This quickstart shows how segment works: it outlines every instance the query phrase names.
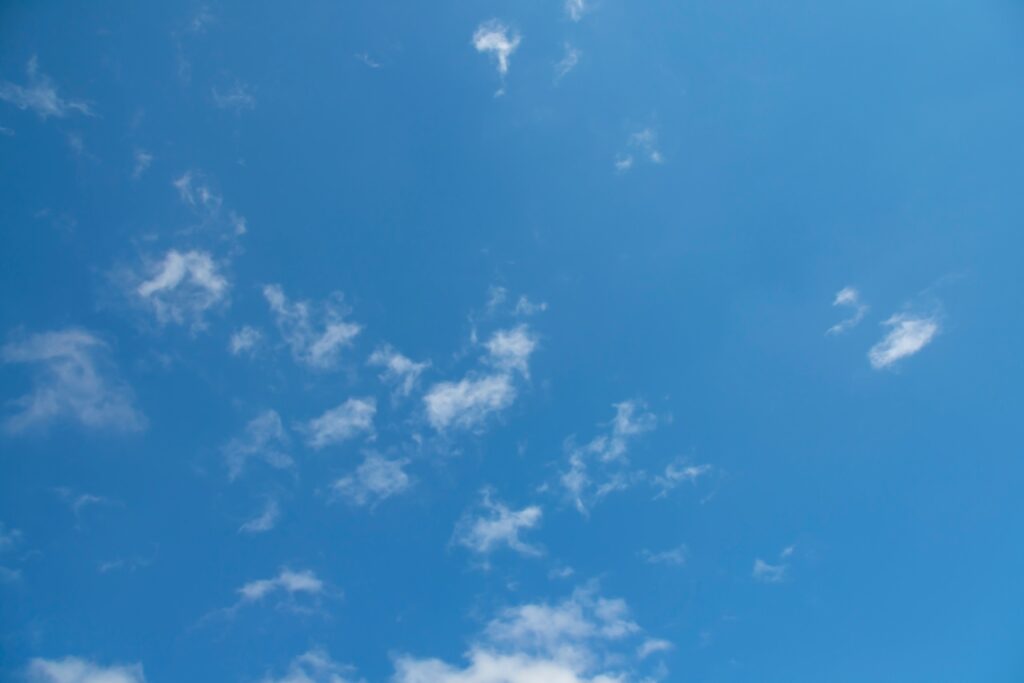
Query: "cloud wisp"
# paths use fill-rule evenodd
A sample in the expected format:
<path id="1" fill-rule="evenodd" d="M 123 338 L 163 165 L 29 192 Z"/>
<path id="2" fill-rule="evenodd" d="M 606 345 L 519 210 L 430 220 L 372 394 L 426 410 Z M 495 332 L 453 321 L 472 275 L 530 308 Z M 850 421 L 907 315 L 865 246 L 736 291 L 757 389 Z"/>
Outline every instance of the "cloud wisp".
<path id="1" fill-rule="evenodd" d="M 25 673 L 28 683 L 145 683 L 146 679 L 141 664 L 119 665 L 105 666 L 92 661 L 76 657 L 66 657 L 62 659 L 48 659 L 38 658 L 31 660 Z"/>
<path id="2" fill-rule="evenodd" d="M 502 84 L 509 70 L 511 56 L 518 48 L 522 39 L 519 33 L 511 29 L 504 23 L 496 19 L 493 19 L 480 24 L 474 33 L 472 42 L 474 47 L 478 52 L 490 55 L 495 61 Z M 499 96 L 504 94 L 504 85 L 494 95 Z"/>
<path id="3" fill-rule="evenodd" d="M 339 663 L 333 660 L 326 650 L 315 648 L 297 657 L 290 663 L 287 673 L 280 677 L 268 675 L 262 679 L 260 683 L 357 683 L 353 667 Z"/>
<path id="4" fill-rule="evenodd" d="M 264 286 L 263 292 L 274 317 L 277 328 L 296 361 L 316 370 L 324 371 L 336 368 L 340 361 L 343 350 L 351 346 L 362 329 L 361 325 L 344 320 L 347 313 L 340 293 L 334 293 L 326 303 L 318 307 L 306 301 L 289 301 L 280 285 L 273 284 Z"/>
<path id="5" fill-rule="evenodd" d="M 453 537 L 453 542 L 464 547 L 479 556 L 486 556 L 500 548 L 505 547 L 525 556 L 538 556 L 542 553 L 539 547 L 527 543 L 521 539 L 521 533 L 535 528 L 540 524 L 543 514 L 539 506 L 533 505 L 517 510 L 511 509 L 500 501 L 493 500 L 490 490 L 485 490 L 482 494 L 479 510 L 467 512 L 457 524 Z"/>
<path id="6" fill-rule="evenodd" d="M 373 423 L 376 412 L 376 400 L 371 397 L 351 398 L 306 423 L 301 429 L 306 435 L 307 446 L 317 450 L 342 443 L 362 434 L 372 434 L 374 429 Z"/>
<path id="7" fill-rule="evenodd" d="M 376 454 L 370 454 L 364 460 L 352 473 L 335 481 L 333 487 L 334 493 L 354 506 L 374 508 L 385 500 L 403 493 L 412 486 L 413 480 L 403 469 L 410 462 L 406 459 L 391 460 Z"/>
<path id="8" fill-rule="evenodd" d="M 869 350 L 868 356 L 870 364 L 874 369 L 879 370 L 892 367 L 900 361 L 916 354 L 934 340 L 940 330 L 940 324 L 937 316 L 925 316 L 913 314 L 895 314 L 882 324 L 890 329 L 886 336 Z"/>
<path id="9" fill-rule="evenodd" d="M 164 256 L 162 260 L 150 266 L 148 277 L 137 284 L 134 290 L 137 299 L 146 307 L 150 309 L 160 325 L 189 325 L 193 331 L 204 330 L 207 324 L 205 318 L 207 312 L 227 302 L 230 284 L 209 252 L 195 250 L 182 252 L 172 248 Z"/>
<path id="10" fill-rule="evenodd" d="M 840 335 L 854 328 L 862 321 L 869 311 L 869 306 L 862 301 L 858 290 L 850 286 L 842 288 L 836 295 L 832 305 L 836 307 L 844 307 L 852 309 L 852 316 L 832 326 L 825 333 L 829 335 Z"/>
<path id="11" fill-rule="evenodd" d="M 240 436 L 234 438 L 225 445 L 222 450 L 227 464 L 229 480 L 234 481 L 244 472 L 250 462 L 256 460 L 261 461 L 275 469 L 287 469 L 294 465 L 293 459 L 287 452 L 290 441 L 279 414 L 273 410 L 266 410 L 248 423 Z"/>
<path id="12" fill-rule="evenodd" d="M 416 387 L 423 372 L 431 366 L 430 362 L 415 362 L 395 350 L 391 346 L 384 345 L 375 350 L 368 360 L 368 365 L 382 368 L 380 380 L 393 386 L 393 393 L 395 397 L 408 397 Z"/>
<path id="13" fill-rule="evenodd" d="M 133 391 L 119 377 L 110 358 L 110 346 L 96 335 L 83 329 L 70 328 L 64 330 L 34 334 L 11 342 L 0 348 L 0 358 L 6 364 L 24 364 L 34 367 L 33 386 L 31 392 L 11 402 L 18 410 L 4 419 L 3 424 L 7 432 L 18 433 L 34 428 L 41 428 L 62 420 L 68 420 L 90 429 L 124 432 L 137 432 L 147 427 L 147 420 L 136 407 Z"/>
<path id="14" fill-rule="evenodd" d="M 34 55 L 29 61 L 26 68 L 27 85 L 20 85 L 6 81 L 0 81 L 0 101 L 4 101 L 22 110 L 31 110 L 44 120 L 50 117 L 63 118 L 73 114 L 94 115 L 92 107 L 87 101 L 66 99 L 60 96 L 56 87 L 46 75 L 40 72 L 37 59 Z"/>

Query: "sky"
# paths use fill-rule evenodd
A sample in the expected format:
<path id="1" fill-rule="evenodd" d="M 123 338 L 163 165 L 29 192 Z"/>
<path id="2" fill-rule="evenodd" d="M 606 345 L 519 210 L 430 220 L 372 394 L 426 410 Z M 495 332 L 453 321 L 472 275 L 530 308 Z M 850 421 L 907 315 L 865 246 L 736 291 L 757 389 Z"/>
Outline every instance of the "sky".
<path id="1" fill-rule="evenodd" d="M 1018 682 L 1024 679 L 1024 557 L 1021 270 L 1024 247 L 1024 8 L 1012 0 L 816 2 L 561 0 L 116 3 L 2 3 L 0 14 L 0 680 L 27 683 L 291 683 Z"/>

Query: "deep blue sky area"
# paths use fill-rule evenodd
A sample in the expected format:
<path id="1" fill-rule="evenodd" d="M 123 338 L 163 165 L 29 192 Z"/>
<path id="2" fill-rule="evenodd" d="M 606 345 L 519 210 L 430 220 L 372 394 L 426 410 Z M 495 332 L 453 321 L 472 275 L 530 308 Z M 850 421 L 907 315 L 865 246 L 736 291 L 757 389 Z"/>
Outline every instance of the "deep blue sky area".
<path id="1" fill-rule="evenodd" d="M 796 683 L 1017 683 L 1024 680 L 1024 422 L 1021 297 L 1024 292 L 1024 6 L 1008 0 L 820 2 L 557 0 L 1 3 L 0 17 L 0 680 L 27 683 L 651 683 L 658 681 Z"/>

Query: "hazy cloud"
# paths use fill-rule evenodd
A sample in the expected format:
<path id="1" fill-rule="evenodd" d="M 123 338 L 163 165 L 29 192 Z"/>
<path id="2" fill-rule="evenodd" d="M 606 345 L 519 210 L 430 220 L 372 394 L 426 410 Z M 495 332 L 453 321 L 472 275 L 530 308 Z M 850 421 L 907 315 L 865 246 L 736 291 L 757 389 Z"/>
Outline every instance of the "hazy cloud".
<path id="1" fill-rule="evenodd" d="M 0 81 L 0 100 L 5 101 L 22 110 L 31 110 L 44 119 L 51 117 L 62 118 L 74 113 L 92 115 L 93 111 L 90 104 L 81 100 L 68 100 L 61 97 L 50 79 L 39 71 L 37 58 L 33 56 L 29 61 L 26 69 L 28 81 L 24 86 L 5 81 Z"/>

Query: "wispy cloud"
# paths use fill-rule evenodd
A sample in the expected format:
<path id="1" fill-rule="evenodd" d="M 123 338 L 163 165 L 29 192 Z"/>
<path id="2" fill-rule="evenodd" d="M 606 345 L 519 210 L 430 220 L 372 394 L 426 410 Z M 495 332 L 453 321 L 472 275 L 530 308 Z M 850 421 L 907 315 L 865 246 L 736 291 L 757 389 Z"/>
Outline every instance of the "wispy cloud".
<path id="1" fill-rule="evenodd" d="M 834 325 L 827 330 L 826 334 L 831 335 L 839 335 L 857 326 L 863 319 L 869 310 L 869 306 L 861 301 L 860 294 L 857 289 L 850 287 L 845 287 L 836 294 L 832 306 L 852 308 L 853 312 L 852 316 Z"/>
<path id="2" fill-rule="evenodd" d="M 317 370 L 329 370 L 335 368 L 339 362 L 343 350 L 351 345 L 362 329 L 361 325 L 345 321 L 347 311 L 342 302 L 342 295 L 336 292 L 323 306 L 315 307 L 307 301 L 289 301 L 280 286 L 272 284 L 264 287 L 263 292 L 273 314 L 278 329 L 290 349 L 295 360 Z"/>
<path id="3" fill-rule="evenodd" d="M 398 495 L 411 487 L 413 479 L 403 470 L 409 461 L 405 459 L 390 460 L 375 454 L 369 454 L 352 474 L 339 479 L 333 485 L 334 492 L 354 505 L 374 507 L 388 498 Z"/>
<path id="4" fill-rule="evenodd" d="M 423 372 L 431 366 L 429 362 L 415 362 L 395 350 L 389 346 L 385 345 L 376 349 L 367 361 L 369 365 L 384 368 L 379 379 L 394 386 L 394 395 L 401 397 L 408 397 L 415 388 Z"/>
<path id="5" fill-rule="evenodd" d="M 615 161 L 615 167 L 617 171 L 624 172 L 632 169 L 638 159 L 655 164 L 664 163 L 665 159 L 658 146 L 658 134 L 652 127 L 647 127 L 630 135 L 627 142 L 628 152 L 618 155 Z"/>
<path id="6" fill-rule="evenodd" d="M 256 99 L 246 84 L 237 81 L 228 87 L 222 89 L 215 86 L 211 89 L 211 96 L 215 106 L 220 109 L 229 109 L 233 110 L 237 113 L 246 110 L 251 110 L 255 108 L 256 104 Z"/>
<path id="7" fill-rule="evenodd" d="M 919 352 L 933 340 L 940 330 L 939 319 L 935 316 L 924 316 L 912 314 L 896 314 L 882 323 L 891 329 L 886 336 L 869 350 L 868 356 L 873 369 L 883 369 L 891 367 L 899 361 L 914 355 Z"/>
<path id="8" fill-rule="evenodd" d="M 646 405 L 637 401 L 624 401 L 614 405 L 616 413 L 606 433 L 599 435 L 583 446 L 575 446 L 571 440 L 567 443 L 569 469 L 561 474 L 560 482 L 578 510 L 585 514 L 590 506 L 612 492 L 627 488 L 632 480 L 628 471 L 622 471 L 621 467 L 628 464 L 627 457 L 629 446 L 637 437 L 654 429 L 657 423 L 656 417 L 646 411 Z M 609 469 L 610 463 L 618 470 Z"/>
<path id="9" fill-rule="evenodd" d="M 313 649 L 294 659 L 291 663 L 286 674 L 282 678 L 269 675 L 263 678 L 261 683 L 356 683 L 355 674 L 353 667 L 335 662 L 324 649 Z"/>
<path id="10" fill-rule="evenodd" d="M 780 552 L 778 561 L 774 565 L 760 558 L 756 558 L 752 570 L 752 578 L 756 581 L 763 583 L 781 583 L 787 579 L 789 568 L 789 560 L 795 551 L 796 547 L 791 545 L 786 547 Z"/>
<path id="11" fill-rule="evenodd" d="M 276 596 L 282 597 L 289 602 L 293 602 L 299 598 L 315 599 L 325 593 L 326 587 L 323 581 L 319 579 L 313 571 L 309 570 L 294 571 L 284 567 L 275 577 L 252 581 L 238 589 L 239 601 L 235 608 L 242 605 L 261 602 Z"/>
<path id="12" fill-rule="evenodd" d="M 26 85 L 20 85 L 6 81 L 0 81 L 0 99 L 22 110 L 31 110 L 44 119 L 49 117 L 62 118 L 72 114 L 94 115 L 90 103 L 80 100 L 68 100 L 59 95 L 56 87 L 48 77 L 39 71 L 38 60 L 34 55 L 29 61 L 26 68 L 28 81 Z"/>
<path id="13" fill-rule="evenodd" d="M 712 466 L 707 464 L 697 465 L 690 465 L 683 462 L 673 462 L 666 466 L 662 474 L 656 475 L 651 482 L 659 491 L 655 498 L 663 498 L 676 487 L 688 483 L 693 484 L 703 477 L 709 475 L 713 470 Z"/>
<path id="14" fill-rule="evenodd" d="M 676 567 L 681 567 L 686 565 L 688 551 L 686 545 L 682 545 L 665 551 L 655 552 L 646 549 L 642 551 L 641 555 L 645 562 L 649 564 L 658 564 Z"/>
<path id="15" fill-rule="evenodd" d="M 574 69 L 579 63 L 582 54 L 580 50 L 576 48 L 567 42 L 564 47 L 564 55 L 560 61 L 555 65 L 555 81 L 559 81 Z"/>
<path id="16" fill-rule="evenodd" d="M 487 555 L 501 547 L 506 547 L 524 555 L 538 555 L 542 552 L 538 547 L 528 544 L 520 538 L 520 534 L 539 525 L 542 518 L 542 509 L 534 504 L 518 510 L 512 510 L 500 501 L 493 500 L 489 490 L 484 490 L 479 510 L 466 513 L 458 523 L 453 538 L 454 542 L 479 555 Z"/>
<path id="17" fill-rule="evenodd" d="M 148 266 L 149 275 L 136 286 L 134 292 L 140 302 L 151 309 L 156 319 L 161 325 L 172 324 L 189 325 L 194 332 L 206 328 L 205 313 L 227 301 L 230 284 L 209 252 L 195 250 L 182 252 L 171 248 L 158 263 Z"/>
<path id="18" fill-rule="evenodd" d="M 132 174 L 132 179 L 139 179 L 149 168 L 154 158 L 152 154 L 143 149 L 136 149 L 134 153 L 134 164 Z"/>
<path id="19" fill-rule="evenodd" d="M 293 459 L 286 451 L 289 444 L 289 439 L 281 419 L 275 410 L 266 410 L 248 423 L 242 434 L 228 442 L 222 450 L 226 460 L 230 480 L 235 480 L 241 475 L 252 460 L 259 460 L 276 469 L 284 469 L 292 467 L 294 463 Z"/>
<path id="20" fill-rule="evenodd" d="M 239 527 L 239 533 L 250 534 L 258 534 L 267 532 L 274 529 L 280 516 L 280 507 L 278 502 L 273 499 L 269 499 L 264 507 L 263 511 L 257 516 L 247 521 Z"/>
<path id="21" fill-rule="evenodd" d="M 106 666 L 87 660 L 75 657 L 68 657 L 61 659 L 46 659 L 38 658 L 31 660 L 26 671 L 27 683 L 145 683 L 146 679 L 141 664 L 119 665 Z"/>
<path id="22" fill-rule="evenodd" d="M 580 21 L 587 10 L 585 0 L 565 0 L 565 11 L 572 21 Z"/>
<path id="23" fill-rule="evenodd" d="M 307 443 L 311 448 L 318 449 L 344 442 L 360 434 L 372 434 L 374 417 L 376 413 L 376 400 L 370 396 L 362 398 L 351 398 L 336 407 L 325 412 L 321 416 L 310 421 L 303 426 Z"/>
<path id="24" fill-rule="evenodd" d="M 143 430 L 148 421 L 136 407 L 133 392 L 118 376 L 111 360 L 109 345 L 86 330 L 71 328 L 65 330 L 35 334 L 10 342 L 0 349 L 0 356 L 5 364 L 28 364 L 35 368 L 32 391 L 12 402 L 19 410 L 4 419 L 4 428 L 10 432 L 20 432 L 64 419 L 73 421 L 89 428 L 128 432 Z"/>
<path id="25" fill-rule="evenodd" d="M 261 331 L 253 327 L 247 325 L 240 328 L 231 334 L 229 341 L 228 347 L 231 354 L 237 356 L 244 354 L 252 355 L 262 342 L 263 336 Z"/>

